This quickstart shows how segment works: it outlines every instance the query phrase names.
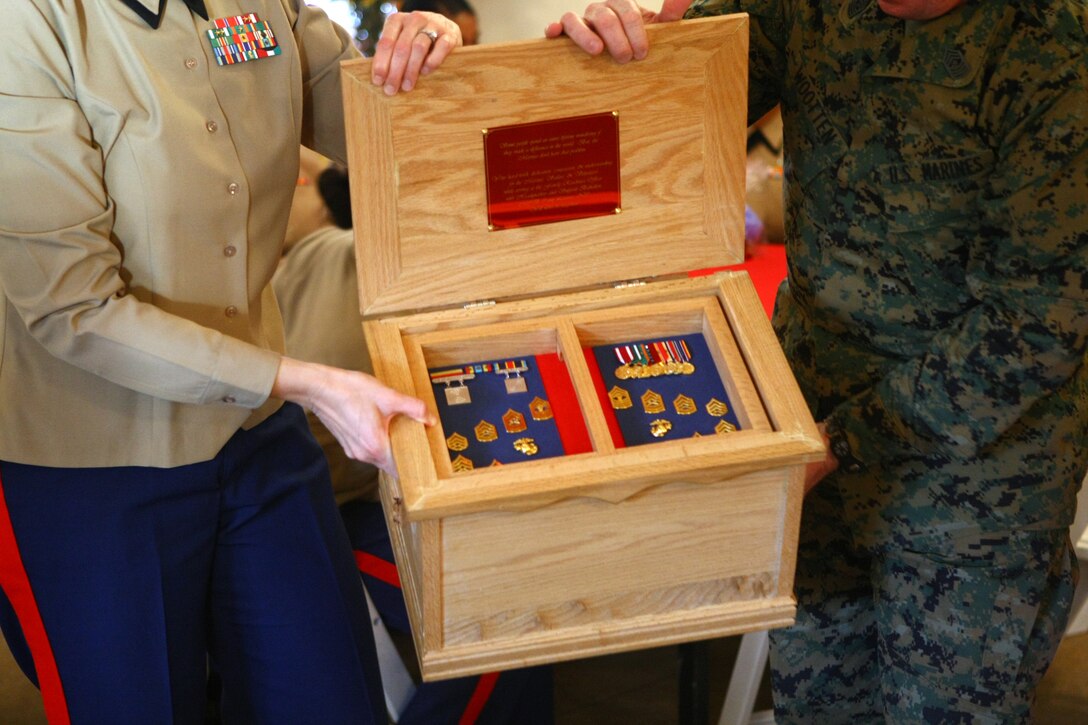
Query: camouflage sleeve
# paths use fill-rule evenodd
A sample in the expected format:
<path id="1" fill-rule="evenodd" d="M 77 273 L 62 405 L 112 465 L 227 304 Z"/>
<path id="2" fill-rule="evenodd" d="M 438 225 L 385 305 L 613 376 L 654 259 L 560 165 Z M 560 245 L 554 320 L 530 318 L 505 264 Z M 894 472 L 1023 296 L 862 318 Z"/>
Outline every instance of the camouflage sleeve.
<path id="1" fill-rule="evenodd" d="M 786 3 L 779 0 L 761 0 L 754 2 L 746 2 L 735 0 L 695 0 L 686 14 L 687 18 L 714 16 L 732 13 L 747 12 L 750 18 L 748 125 L 752 125 L 778 104 L 781 96 L 783 80 L 786 76 L 785 55 L 787 16 Z"/>
<path id="2" fill-rule="evenodd" d="M 1084 390 L 1071 390 L 1071 380 L 1084 370 L 1088 332 L 1088 71 L 1083 54 L 1068 54 L 1068 62 L 1043 71 L 1038 60 L 1046 55 L 1038 44 L 1021 43 L 1021 54 L 1013 44 L 997 64 L 980 123 L 992 139 L 999 163 L 984 195 L 978 233 L 967 260 L 967 285 L 977 303 L 950 328 L 935 337 L 925 354 L 899 365 L 873 387 L 839 406 L 830 416 L 845 430 L 858 458 L 867 462 L 894 460 L 894 456 L 940 453 L 963 457 L 972 456 L 994 442 L 1037 403 L 1065 387 L 1065 396 L 1084 396 Z"/>

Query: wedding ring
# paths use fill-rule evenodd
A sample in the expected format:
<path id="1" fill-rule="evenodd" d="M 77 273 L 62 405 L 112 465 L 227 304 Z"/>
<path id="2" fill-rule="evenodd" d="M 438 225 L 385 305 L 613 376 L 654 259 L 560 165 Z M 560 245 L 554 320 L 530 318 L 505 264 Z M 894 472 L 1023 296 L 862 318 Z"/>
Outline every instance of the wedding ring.
<path id="1" fill-rule="evenodd" d="M 431 47 L 433 47 L 437 40 L 439 36 L 438 32 L 434 30 L 430 29 L 421 29 L 417 34 L 424 35 L 429 38 Z"/>

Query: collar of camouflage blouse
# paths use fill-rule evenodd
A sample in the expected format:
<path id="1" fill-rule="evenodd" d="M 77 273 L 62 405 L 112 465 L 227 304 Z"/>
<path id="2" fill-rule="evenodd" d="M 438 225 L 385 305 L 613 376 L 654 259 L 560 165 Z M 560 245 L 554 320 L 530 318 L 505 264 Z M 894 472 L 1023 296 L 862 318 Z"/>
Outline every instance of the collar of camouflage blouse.
<path id="1" fill-rule="evenodd" d="M 878 0 L 878 4 L 883 12 L 893 17 L 908 20 L 922 21 L 931 20 L 946 14 L 962 5 L 967 0 Z"/>
<path id="2" fill-rule="evenodd" d="M 153 29 L 157 29 L 160 25 L 167 0 L 120 0 L 131 9 Z M 187 6 L 205 20 L 210 19 L 203 0 L 183 0 Z"/>

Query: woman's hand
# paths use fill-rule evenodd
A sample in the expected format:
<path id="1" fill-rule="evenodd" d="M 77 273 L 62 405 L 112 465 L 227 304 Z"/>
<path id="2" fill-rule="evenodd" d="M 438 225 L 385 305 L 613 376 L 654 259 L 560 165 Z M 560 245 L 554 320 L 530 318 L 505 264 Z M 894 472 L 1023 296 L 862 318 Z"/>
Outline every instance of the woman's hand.
<path id="1" fill-rule="evenodd" d="M 300 404 L 313 411 L 335 437 L 350 458 L 371 463 L 391 474 L 395 473 L 388 431 L 392 417 L 402 414 L 429 426 L 437 422 L 421 400 L 400 393 L 386 386 L 370 375 L 284 357 L 272 389 L 272 396 Z"/>
<path id="2" fill-rule="evenodd" d="M 376 48 L 372 63 L 372 83 L 383 87 L 385 95 L 394 95 L 399 91 L 410 91 L 417 83 L 420 75 L 427 75 L 436 69 L 455 48 L 462 45 L 461 31 L 455 22 L 439 14 L 419 11 L 408 13 L 394 13 L 387 19 Z"/>

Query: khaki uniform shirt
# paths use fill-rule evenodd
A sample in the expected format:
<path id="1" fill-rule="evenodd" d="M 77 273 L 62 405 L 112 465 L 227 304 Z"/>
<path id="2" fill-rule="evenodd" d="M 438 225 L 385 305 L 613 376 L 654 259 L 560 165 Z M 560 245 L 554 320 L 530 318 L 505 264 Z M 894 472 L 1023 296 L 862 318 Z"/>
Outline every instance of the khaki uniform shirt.
<path id="1" fill-rule="evenodd" d="M 300 359 L 370 373 L 372 366 L 363 334 L 359 301 L 355 251 L 352 231 L 326 226 L 303 237 L 286 253 L 273 279 L 273 285 L 283 311 L 288 355 Z M 348 458 L 339 443 L 312 412 L 308 417 L 312 429 L 327 458 L 337 502 L 341 504 L 353 499 L 378 500 L 378 472 L 373 465 Z"/>
<path id="2" fill-rule="evenodd" d="M 298 167 L 300 141 L 337 160 L 344 157 L 338 62 L 356 54 L 348 35 L 299 0 L 207 0 L 208 21 L 180 2 L 167 2 L 157 30 L 118 0 L 22 0 L 6 5 L 0 36 L 0 311 L 0 460 L 62 467 L 140 466 L 172 467 L 210 459 L 239 427 L 255 425 L 279 405 L 268 399 L 283 348 L 281 323 L 269 282 L 277 264 Z M 253 12 L 270 24 L 282 54 L 226 66 L 217 66 L 207 34 L 213 19 Z M 159 0 L 139 0 L 154 16 Z"/>

